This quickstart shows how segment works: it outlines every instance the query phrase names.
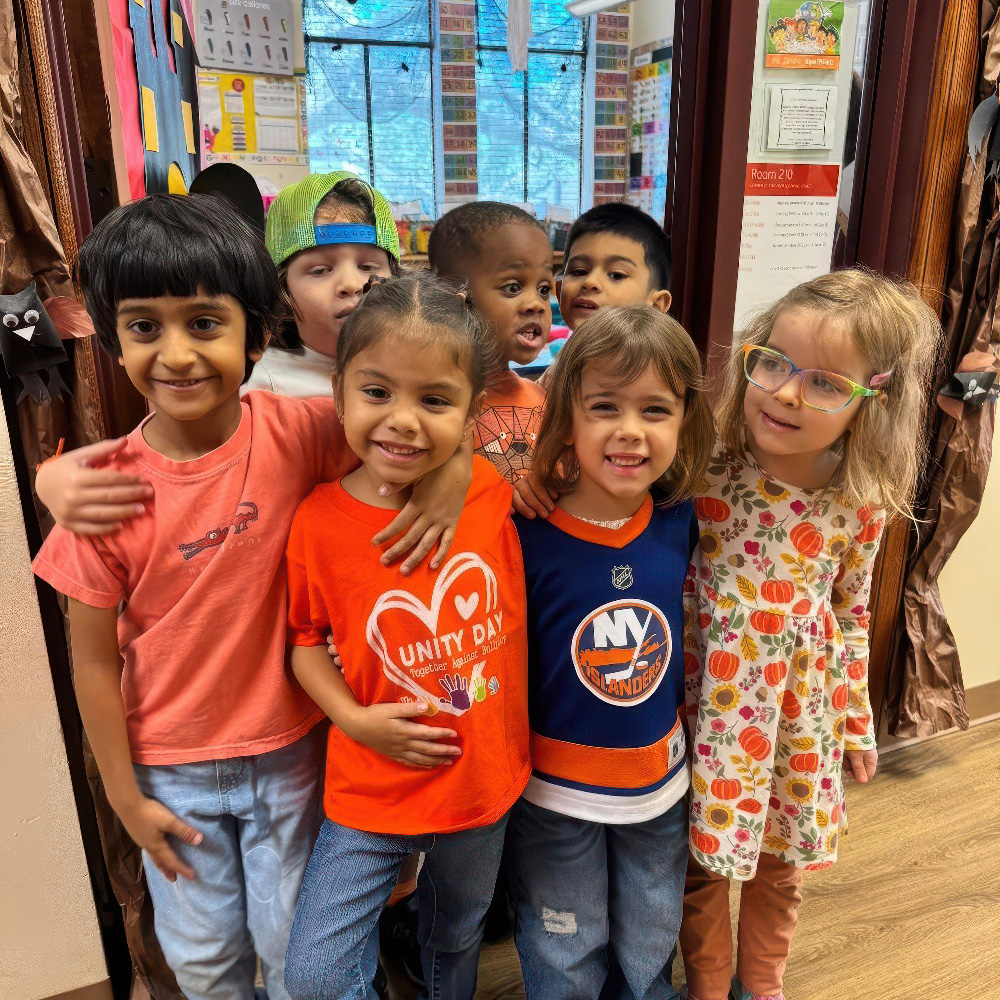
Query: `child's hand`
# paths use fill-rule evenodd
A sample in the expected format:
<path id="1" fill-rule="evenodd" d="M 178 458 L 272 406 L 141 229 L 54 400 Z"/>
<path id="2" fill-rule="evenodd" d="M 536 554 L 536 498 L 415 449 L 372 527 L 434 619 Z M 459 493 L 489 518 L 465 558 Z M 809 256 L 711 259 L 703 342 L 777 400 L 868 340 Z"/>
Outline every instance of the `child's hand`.
<path id="1" fill-rule="evenodd" d="M 174 882 L 179 875 L 191 881 L 194 877 L 194 871 L 183 863 L 168 843 L 167 835 L 176 837 L 190 845 L 198 845 L 203 835 L 181 820 L 159 802 L 151 798 L 141 797 L 135 805 L 125 809 L 116 810 L 133 841 L 148 853 L 156 865 L 170 882 Z"/>
<path id="2" fill-rule="evenodd" d="M 451 744 L 434 742 L 442 739 L 455 738 L 458 734 L 453 730 L 428 726 L 409 721 L 413 717 L 425 715 L 429 709 L 426 702 L 409 703 L 382 703 L 360 708 L 345 733 L 353 739 L 406 766 L 427 769 L 440 765 L 451 766 L 455 757 L 461 755 L 460 748 Z"/>
<path id="3" fill-rule="evenodd" d="M 554 508 L 557 497 L 551 493 L 540 483 L 536 481 L 529 474 L 520 477 L 514 484 L 513 504 L 514 510 L 526 517 L 531 518 L 538 516 L 546 519 Z"/>
<path id="4" fill-rule="evenodd" d="M 383 565 L 389 565 L 406 554 L 410 553 L 399 569 L 406 576 L 437 546 L 436 552 L 429 564 L 430 570 L 438 569 L 452 543 L 471 480 L 471 454 L 461 449 L 453 457 L 414 486 L 410 500 L 388 526 L 371 539 L 374 545 L 382 545 L 404 531 L 404 535 L 382 555 L 380 560 Z M 389 496 L 403 488 L 385 485 L 379 491 Z"/>
<path id="5" fill-rule="evenodd" d="M 850 774 L 860 783 L 868 783 L 876 772 L 878 755 L 877 748 L 867 751 L 849 750 L 845 751 L 845 771 Z"/>
<path id="6" fill-rule="evenodd" d="M 328 651 L 338 669 L 343 670 L 343 664 L 338 652 L 332 633 L 327 636 Z"/>
<path id="7" fill-rule="evenodd" d="M 59 525 L 78 535 L 112 534 L 123 526 L 124 521 L 144 513 L 145 509 L 141 502 L 154 496 L 152 487 L 137 476 L 95 467 L 108 461 L 121 449 L 125 438 L 104 441 L 69 452 L 42 464 L 36 474 L 35 491 Z"/>

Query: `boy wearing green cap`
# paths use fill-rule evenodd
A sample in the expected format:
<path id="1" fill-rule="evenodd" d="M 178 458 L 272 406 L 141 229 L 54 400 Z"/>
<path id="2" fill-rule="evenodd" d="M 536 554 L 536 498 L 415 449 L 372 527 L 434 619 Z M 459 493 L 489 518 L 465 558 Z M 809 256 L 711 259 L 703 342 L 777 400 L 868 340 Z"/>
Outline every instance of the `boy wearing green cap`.
<path id="1" fill-rule="evenodd" d="M 365 284 L 373 277 L 388 277 L 398 272 L 399 243 L 389 204 L 381 193 L 349 172 L 342 171 L 326 174 L 313 174 L 283 189 L 268 210 L 265 243 L 278 269 L 286 316 L 275 342 L 265 353 L 243 390 L 264 389 L 295 398 L 330 394 L 336 346 L 343 320 L 356 308 Z"/>

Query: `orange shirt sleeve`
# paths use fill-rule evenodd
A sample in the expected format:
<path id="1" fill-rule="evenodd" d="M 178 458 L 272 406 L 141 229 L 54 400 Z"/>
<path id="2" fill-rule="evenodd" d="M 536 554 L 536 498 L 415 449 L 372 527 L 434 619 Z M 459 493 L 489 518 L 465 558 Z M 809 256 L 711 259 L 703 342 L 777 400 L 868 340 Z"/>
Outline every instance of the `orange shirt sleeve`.
<path id="1" fill-rule="evenodd" d="M 308 646 L 325 645 L 330 631 L 330 621 L 320 590 L 310 584 L 307 562 L 306 540 L 311 520 L 311 494 L 299 507 L 292 522 L 286 554 L 288 589 L 287 643 L 291 645 Z"/>

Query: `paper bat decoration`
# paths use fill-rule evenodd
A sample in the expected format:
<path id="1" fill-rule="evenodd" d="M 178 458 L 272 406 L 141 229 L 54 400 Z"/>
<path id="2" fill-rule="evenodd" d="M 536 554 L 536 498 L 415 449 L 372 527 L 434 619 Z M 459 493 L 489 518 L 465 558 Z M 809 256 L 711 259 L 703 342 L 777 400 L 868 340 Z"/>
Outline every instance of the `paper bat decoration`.
<path id="1" fill-rule="evenodd" d="M 45 310 L 32 282 L 23 290 L 12 295 L 0 295 L 0 350 L 8 376 L 22 386 L 17 400 L 18 404 L 29 394 L 39 403 L 49 400 L 53 394 L 70 393 L 56 367 L 68 359 L 57 332 Z"/>

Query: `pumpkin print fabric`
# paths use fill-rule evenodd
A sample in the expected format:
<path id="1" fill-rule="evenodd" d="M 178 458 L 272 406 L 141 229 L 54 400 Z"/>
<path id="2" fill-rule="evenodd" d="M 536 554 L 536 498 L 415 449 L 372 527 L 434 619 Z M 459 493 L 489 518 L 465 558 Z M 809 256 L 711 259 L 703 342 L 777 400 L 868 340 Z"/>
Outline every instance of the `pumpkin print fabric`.
<path id="1" fill-rule="evenodd" d="M 761 849 L 803 869 L 826 868 L 836 860 L 838 838 L 846 829 L 842 768 L 844 750 L 872 750 L 875 742 L 867 684 L 868 614 L 871 569 L 885 521 L 882 512 L 844 507 L 829 492 L 804 490 L 774 481 L 748 459 L 715 452 L 708 468 L 705 488 L 695 502 L 702 534 L 686 589 L 685 652 L 688 716 L 692 734 L 692 781 L 691 848 L 696 860 L 706 869 L 740 881 L 753 878 Z"/>

